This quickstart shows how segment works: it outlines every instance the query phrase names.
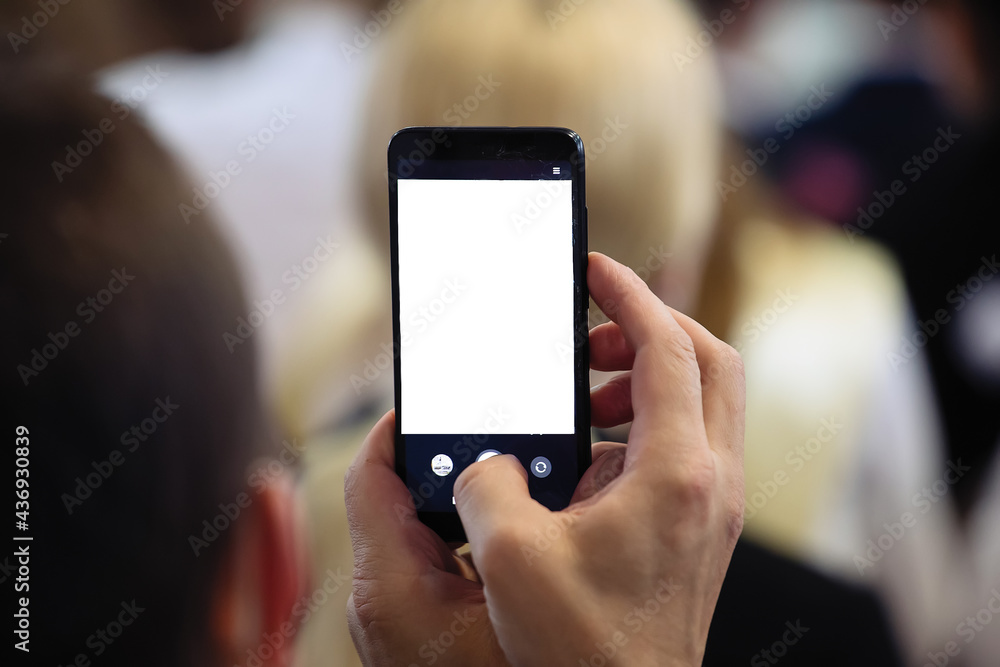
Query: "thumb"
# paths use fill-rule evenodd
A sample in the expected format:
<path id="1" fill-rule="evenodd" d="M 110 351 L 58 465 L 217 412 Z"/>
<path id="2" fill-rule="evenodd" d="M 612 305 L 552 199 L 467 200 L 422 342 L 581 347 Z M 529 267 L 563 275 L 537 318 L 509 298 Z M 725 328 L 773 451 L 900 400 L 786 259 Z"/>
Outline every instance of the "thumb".
<path id="1" fill-rule="evenodd" d="M 490 542 L 490 536 L 505 532 L 516 524 L 521 528 L 543 514 L 548 514 L 548 510 L 531 498 L 528 490 L 527 473 L 515 456 L 503 455 L 472 464 L 457 479 L 454 487 L 456 506 L 475 558 L 479 555 L 477 549 Z"/>
<path id="2" fill-rule="evenodd" d="M 346 474 L 344 488 L 347 519 L 357 564 L 371 565 L 376 559 L 368 556 L 373 552 L 397 568 L 413 568 L 407 571 L 422 571 L 426 550 L 421 547 L 426 543 L 428 530 L 418 519 L 410 492 L 394 469 L 394 451 L 395 413 L 390 411 L 380 419 L 367 436 Z M 442 542 L 439 551 L 446 551 Z"/>

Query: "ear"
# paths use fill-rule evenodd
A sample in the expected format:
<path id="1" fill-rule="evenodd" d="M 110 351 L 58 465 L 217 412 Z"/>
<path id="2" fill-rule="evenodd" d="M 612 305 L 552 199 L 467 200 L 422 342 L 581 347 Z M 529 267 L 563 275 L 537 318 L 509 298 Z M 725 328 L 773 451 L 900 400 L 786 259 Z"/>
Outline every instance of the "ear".
<path id="1" fill-rule="evenodd" d="M 270 665 L 284 667 L 292 664 L 294 640 L 299 632 L 298 619 L 293 617 L 293 607 L 305 592 L 306 555 L 302 517 L 294 485 L 288 474 L 283 473 L 270 479 L 269 483 L 252 498 L 252 502 L 234 522 L 234 535 L 216 583 L 212 615 L 216 645 L 224 658 L 234 664 Z"/>

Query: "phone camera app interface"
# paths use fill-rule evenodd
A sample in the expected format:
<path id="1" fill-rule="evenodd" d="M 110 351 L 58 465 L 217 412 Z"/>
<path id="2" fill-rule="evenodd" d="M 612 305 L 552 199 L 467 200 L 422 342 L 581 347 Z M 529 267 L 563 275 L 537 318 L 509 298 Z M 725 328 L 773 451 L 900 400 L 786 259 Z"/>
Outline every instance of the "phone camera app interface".
<path id="1" fill-rule="evenodd" d="M 534 161 L 464 163 L 445 162 L 437 169 L 425 165 L 417 177 L 397 179 L 397 228 L 399 291 L 400 431 L 405 437 L 407 482 L 419 511 L 452 512 L 454 479 L 471 463 L 499 454 L 514 454 L 529 473 L 529 486 L 535 498 L 554 509 L 564 507 L 575 486 L 577 475 L 575 423 L 573 195 L 571 164 Z M 494 177 L 468 178 L 491 169 L 498 172 Z"/>

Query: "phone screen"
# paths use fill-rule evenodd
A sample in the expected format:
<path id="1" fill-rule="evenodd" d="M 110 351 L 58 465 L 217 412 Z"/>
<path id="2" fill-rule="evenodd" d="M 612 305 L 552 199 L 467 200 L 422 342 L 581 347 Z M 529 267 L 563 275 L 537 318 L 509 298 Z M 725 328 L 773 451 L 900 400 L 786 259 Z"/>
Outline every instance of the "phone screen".
<path id="1" fill-rule="evenodd" d="M 464 468 L 481 458 L 499 453 L 516 455 L 529 473 L 529 490 L 538 501 L 554 510 L 566 507 L 589 457 L 589 424 L 584 421 L 581 435 L 580 361 L 585 359 L 579 327 L 586 331 L 586 300 L 581 313 L 581 238 L 581 184 L 576 166 L 562 154 L 537 152 L 533 159 L 485 157 L 481 159 L 450 159 L 443 145 L 437 158 L 407 154 L 396 158 L 394 186 L 394 273 L 397 374 L 397 458 L 420 514 L 454 513 L 453 483 Z M 473 134 L 449 132 L 451 144 L 483 145 Z M 586 378 L 581 385 L 590 399 Z"/>

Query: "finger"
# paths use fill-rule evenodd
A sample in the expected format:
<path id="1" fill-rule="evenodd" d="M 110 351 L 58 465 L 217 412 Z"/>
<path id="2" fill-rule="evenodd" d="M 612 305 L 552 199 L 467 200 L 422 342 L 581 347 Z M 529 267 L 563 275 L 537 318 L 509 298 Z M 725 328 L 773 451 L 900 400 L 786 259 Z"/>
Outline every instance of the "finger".
<path id="1" fill-rule="evenodd" d="M 590 367 L 595 370 L 604 371 L 615 371 L 631 369 L 635 358 L 635 350 L 628 344 L 619 326 L 613 322 L 609 322 L 593 327 L 589 335 Z"/>
<path id="2" fill-rule="evenodd" d="M 625 339 L 635 352 L 631 381 L 634 418 L 630 443 L 629 457 L 637 462 L 648 457 L 651 462 L 676 459 L 681 451 L 663 452 L 649 451 L 653 442 L 661 441 L 663 433 L 673 433 L 672 441 L 679 447 L 703 447 L 704 433 L 700 379 L 696 350 L 690 336 L 678 323 L 671 312 L 633 271 L 599 253 L 590 253 L 588 265 L 588 285 L 593 299 L 612 320 L 618 324 Z M 645 432 L 655 437 L 644 437 Z"/>
<path id="3" fill-rule="evenodd" d="M 396 472 L 394 466 L 395 411 L 388 411 L 370 431 L 345 476 L 345 501 L 350 532 L 357 565 L 371 566 L 375 562 L 391 561 L 393 572 L 420 572 L 425 570 L 429 557 L 439 568 L 457 572 L 457 567 L 446 545 L 418 519 L 410 492 Z"/>
<path id="4" fill-rule="evenodd" d="M 581 478 L 571 500 L 571 504 L 576 503 L 594 496 L 606 487 L 619 476 L 623 470 L 626 454 L 627 446 L 621 443 L 602 442 L 594 445 L 592 449 L 593 463 Z"/>
<path id="5" fill-rule="evenodd" d="M 530 497 L 527 482 L 527 473 L 516 458 L 510 455 L 500 455 L 471 465 L 462 472 L 454 486 L 456 504 L 475 562 L 482 563 L 483 549 L 487 549 L 493 535 L 510 533 L 511 528 L 520 529 L 547 515 L 549 511 Z"/>
<path id="6" fill-rule="evenodd" d="M 619 375 L 591 390 L 591 418 L 592 426 L 599 428 L 609 428 L 630 422 L 634 419 L 633 413 L 631 387 L 631 373 L 626 372 Z"/>
<path id="7" fill-rule="evenodd" d="M 745 419 L 745 380 L 742 359 L 734 349 L 713 335 L 699 323 L 686 315 L 673 310 L 675 319 L 691 338 L 696 348 L 702 387 L 702 401 L 706 432 L 711 447 L 721 453 L 726 452 L 737 458 L 742 468 Z"/>

